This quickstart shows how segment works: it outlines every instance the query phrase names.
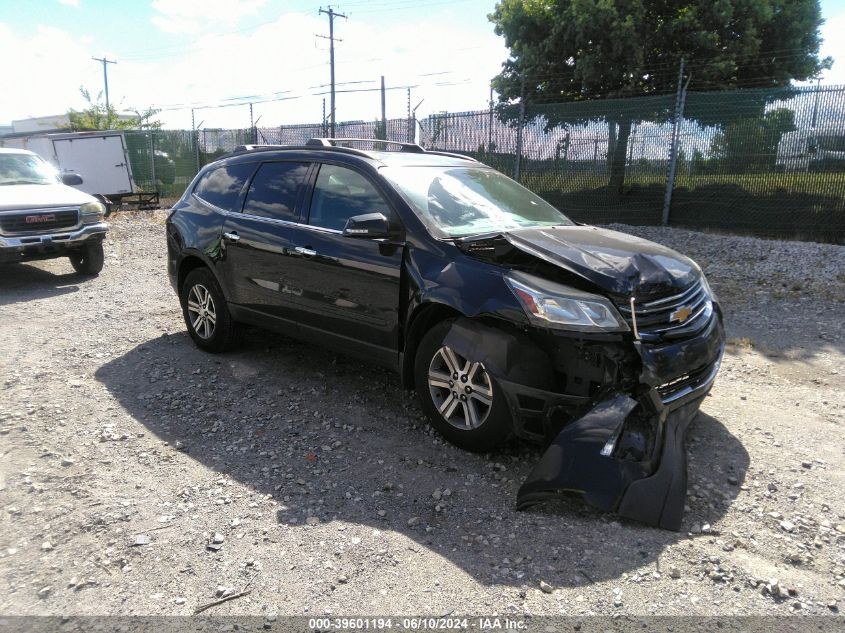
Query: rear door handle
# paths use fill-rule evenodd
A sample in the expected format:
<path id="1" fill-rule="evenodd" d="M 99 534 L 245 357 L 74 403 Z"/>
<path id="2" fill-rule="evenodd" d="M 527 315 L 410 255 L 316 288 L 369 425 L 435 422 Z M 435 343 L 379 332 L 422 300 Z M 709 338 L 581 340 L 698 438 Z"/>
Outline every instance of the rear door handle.
<path id="1" fill-rule="evenodd" d="M 228 241 L 232 242 L 236 242 L 240 240 L 240 237 L 237 232 L 229 232 L 227 233 L 223 233 L 223 238 Z"/>
<path id="2" fill-rule="evenodd" d="M 304 247 L 295 247 L 294 250 L 298 254 L 309 257 L 314 256 L 317 254 L 316 250 Z"/>

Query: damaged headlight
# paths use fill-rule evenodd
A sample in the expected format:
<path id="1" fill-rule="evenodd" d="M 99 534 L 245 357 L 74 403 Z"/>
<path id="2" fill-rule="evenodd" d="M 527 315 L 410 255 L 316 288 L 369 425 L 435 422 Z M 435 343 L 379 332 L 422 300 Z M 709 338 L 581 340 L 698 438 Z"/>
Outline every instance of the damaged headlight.
<path id="1" fill-rule="evenodd" d="M 81 219 L 83 224 L 92 224 L 97 223 L 103 220 L 105 212 L 105 205 L 98 201 L 86 203 L 80 206 L 80 211 Z"/>
<path id="2" fill-rule="evenodd" d="M 610 301 L 600 296 L 584 292 L 534 276 L 522 273 L 512 272 L 505 276 L 505 280 L 519 301 L 531 321 L 541 326 L 581 331 L 623 332 L 630 329 Z"/>

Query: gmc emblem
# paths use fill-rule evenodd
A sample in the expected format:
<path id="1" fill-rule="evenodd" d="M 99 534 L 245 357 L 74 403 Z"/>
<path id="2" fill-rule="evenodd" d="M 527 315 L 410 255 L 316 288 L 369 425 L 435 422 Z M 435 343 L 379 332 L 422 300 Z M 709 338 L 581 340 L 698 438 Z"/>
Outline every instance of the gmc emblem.
<path id="1" fill-rule="evenodd" d="M 33 215 L 24 217 L 27 224 L 37 223 L 41 223 L 55 221 L 55 215 L 50 214 L 48 215 Z"/>

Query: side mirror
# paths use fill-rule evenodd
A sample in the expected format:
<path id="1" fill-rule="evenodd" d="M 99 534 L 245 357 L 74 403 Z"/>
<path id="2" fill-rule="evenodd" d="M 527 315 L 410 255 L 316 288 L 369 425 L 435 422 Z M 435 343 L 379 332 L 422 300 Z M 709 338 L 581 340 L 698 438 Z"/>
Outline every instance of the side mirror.
<path id="1" fill-rule="evenodd" d="M 69 173 L 61 173 L 61 181 L 64 185 L 71 186 L 75 186 L 80 185 L 84 182 L 82 178 L 79 174 L 67 172 Z"/>
<path id="2" fill-rule="evenodd" d="M 387 238 L 390 234 L 389 222 L 387 218 L 383 213 L 377 212 L 349 217 L 346 222 L 342 234 L 346 237 L 369 238 L 367 239 L 382 238 Z"/>

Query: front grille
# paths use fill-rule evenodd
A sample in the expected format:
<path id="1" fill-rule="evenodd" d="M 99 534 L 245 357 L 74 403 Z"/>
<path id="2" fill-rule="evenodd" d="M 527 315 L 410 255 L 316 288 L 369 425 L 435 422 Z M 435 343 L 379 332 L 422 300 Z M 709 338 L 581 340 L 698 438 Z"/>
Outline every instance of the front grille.
<path id="1" fill-rule="evenodd" d="M 642 303 L 635 302 L 636 326 L 638 333 L 643 340 L 655 340 L 680 338 L 697 333 L 708 324 L 713 313 L 712 303 L 702 282 L 699 280 L 689 288 L 678 294 Z M 620 299 L 615 304 L 633 331 L 634 325 L 631 309 L 631 304 Z M 687 316 L 683 320 L 680 316 Z"/>
<path id="2" fill-rule="evenodd" d="M 664 404 L 668 404 L 685 396 L 700 390 L 710 385 L 718 372 L 721 362 L 721 357 L 718 357 L 716 361 L 707 366 L 681 376 L 656 388 Z"/>
<path id="3" fill-rule="evenodd" d="M 79 221 L 79 209 L 66 207 L 58 209 L 35 209 L 23 211 L 8 212 L 0 214 L 0 232 L 7 235 L 16 234 L 27 234 L 51 232 L 55 230 L 69 228 L 77 225 Z"/>

